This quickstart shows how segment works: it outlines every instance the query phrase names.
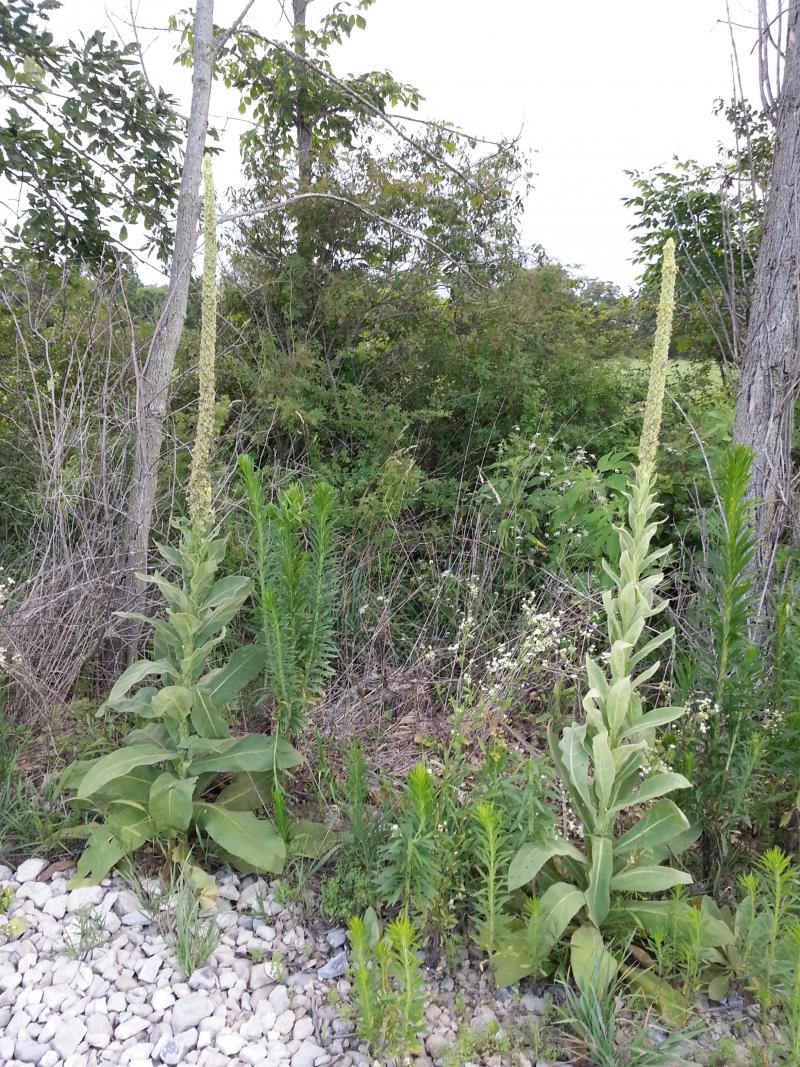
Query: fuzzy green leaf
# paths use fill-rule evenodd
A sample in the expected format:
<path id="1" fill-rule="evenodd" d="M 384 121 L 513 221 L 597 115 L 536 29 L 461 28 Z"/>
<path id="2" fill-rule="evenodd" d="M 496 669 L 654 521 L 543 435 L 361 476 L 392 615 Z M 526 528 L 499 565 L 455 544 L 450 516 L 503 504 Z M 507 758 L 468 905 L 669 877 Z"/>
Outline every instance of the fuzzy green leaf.
<path id="1" fill-rule="evenodd" d="M 589 870 L 588 887 L 585 893 L 585 897 L 589 916 L 598 927 L 606 921 L 610 905 L 610 888 L 612 873 L 612 842 L 610 838 L 604 837 L 591 837 L 591 861 Z"/>
<path id="2" fill-rule="evenodd" d="M 111 704 L 127 694 L 131 687 L 152 675 L 170 675 L 174 677 L 175 673 L 173 665 L 166 659 L 154 660 L 142 660 L 132 664 L 124 671 L 113 687 L 105 703 Z"/>
<path id="3" fill-rule="evenodd" d="M 245 862 L 249 867 L 264 873 L 281 873 L 286 859 L 286 850 L 284 842 L 270 822 L 258 818 L 250 812 L 241 812 L 213 804 L 195 804 L 196 822 L 206 833 L 230 855 Z"/>
<path id="4" fill-rule="evenodd" d="M 154 765 L 175 755 L 163 746 L 153 743 L 144 743 L 124 747 L 111 753 L 95 762 L 81 781 L 77 791 L 77 799 L 86 799 L 96 793 L 109 782 L 127 775 L 137 767 Z"/>
<path id="5" fill-rule="evenodd" d="M 303 762 L 303 757 L 286 740 L 266 735 L 254 735 L 234 739 L 228 738 L 219 742 L 218 753 L 203 756 L 193 761 L 189 769 L 191 773 L 196 775 L 212 771 L 223 772 L 289 770 Z"/>
<path id="6" fill-rule="evenodd" d="M 581 992 L 586 995 L 591 991 L 600 996 L 604 994 L 616 976 L 620 964 L 606 948 L 599 930 L 594 925 L 584 924 L 575 931 L 571 939 L 570 965 L 576 984 Z"/>
<path id="7" fill-rule="evenodd" d="M 623 871 L 613 877 L 611 881 L 611 890 L 617 892 L 651 893 L 664 891 L 678 885 L 691 885 L 693 881 L 691 874 L 670 867 L 654 866 L 637 866 Z"/>
<path id="8" fill-rule="evenodd" d="M 653 775 L 643 781 L 638 789 L 629 791 L 623 796 L 618 798 L 618 802 L 612 810 L 618 812 L 628 806 L 639 805 L 674 791 L 692 787 L 683 775 L 672 772 L 666 772 Z"/>
<path id="9" fill-rule="evenodd" d="M 634 851 L 649 850 L 664 843 L 688 830 L 689 822 L 683 812 L 672 801 L 664 799 L 658 802 L 648 809 L 637 822 L 616 841 L 614 850 L 615 858 L 625 856 Z"/>
<path id="10" fill-rule="evenodd" d="M 191 721 L 196 732 L 200 737 L 210 739 L 219 739 L 226 738 L 229 733 L 227 724 L 216 709 L 209 694 L 205 690 L 194 686 L 191 713 Z"/>
<path id="11" fill-rule="evenodd" d="M 164 772 L 155 779 L 150 790 L 148 808 L 150 816 L 157 829 L 169 831 L 183 831 L 188 829 L 193 814 L 192 800 L 197 777 L 179 779 L 169 772 Z"/>
<path id="12" fill-rule="evenodd" d="M 264 653 L 262 647 L 255 645 L 249 645 L 238 649 L 233 653 L 224 667 L 215 669 L 204 676 L 198 683 L 198 688 L 206 694 L 215 708 L 220 708 L 235 699 L 244 687 L 252 681 L 263 669 L 264 661 Z"/>
<path id="13" fill-rule="evenodd" d="M 584 864 L 588 861 L 582 852 L 569 842 L 563 839 L 558 839 L 540 844 L 536 843 L 529 843 L 521 846 L 510 865 L 508 879 L 508 888 L 512 892 L 527 884 L 533 880 L 547 861 L 554 857 L 567 856 Z"/>

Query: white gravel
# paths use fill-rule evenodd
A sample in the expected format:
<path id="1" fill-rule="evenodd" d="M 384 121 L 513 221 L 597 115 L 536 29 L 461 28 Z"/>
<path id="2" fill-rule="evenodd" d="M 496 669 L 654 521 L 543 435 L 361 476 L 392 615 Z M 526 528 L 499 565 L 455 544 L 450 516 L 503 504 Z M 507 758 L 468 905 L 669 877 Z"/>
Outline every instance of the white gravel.
<path id="1" fill-rule="evenodd" d="M 216 920 L 220 927 L 219 944 L 207 964 L 190 975 L 182 974 L 170 943 L 130 889 L 116 878 L 96 887 L 67 890 L 68 871 L 49 874 L 47 860 L 33 857 L 13 870 L 0 866 L 0 888 L 10 885 L 15 897 L 7 915 L 0 916 L 0 1066 L 91 1067 L 103 1064 L 124 1064 L 130 1067 L 195 1064 L 199 1067 L 327 1067 L 368 1067 L 369 1058 L 329 1000 L 341 1000 L 350 990 L 339 961 L 345 934 L 334 930 L 317 940 L 298 923 L 296 915 L 276 902 L 274 892 L 264 880 L 223 872 L 218 880 L 220 890 Z M 79 959 L 70 958 L 69 945 L 79 945 L 77 920 L 90 911 L 96 920 L 99 945 Z M 332 960 L 336 961 L 330 979 L 317 974 Z"/>

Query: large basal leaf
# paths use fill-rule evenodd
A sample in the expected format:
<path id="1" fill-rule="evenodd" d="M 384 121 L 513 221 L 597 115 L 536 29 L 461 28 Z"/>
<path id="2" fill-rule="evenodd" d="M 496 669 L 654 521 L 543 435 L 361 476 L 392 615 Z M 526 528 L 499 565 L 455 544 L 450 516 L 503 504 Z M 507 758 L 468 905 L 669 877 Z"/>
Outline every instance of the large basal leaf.
<path id="1" fill-rule="evenodd" d="M 686 943 L 697 934 L 695 908 L 685 900 L 668 899 L 651 901 L 621 901 L 616 903 L 609 920 L 622 929 L 626 929 L 632 933 L 644 930 L 651 935 L 664 930 L 673 931 L 677 943 Z M 734 933 L 724 920 L 714 918 L 704 913 L 701 906 L 702 921 L 699 932 L 699 947 L 703 950 L 728 947 L 736 941 Z"/>
<path id="2" fill-rule="evenodd" d="M 589 871 L 588 886 L 585 895 L 589 917 L 598 926 L 605 922 L 610 908 L 610 888 L 612 872 L 612 842 L 610 838 L 604 837 L 591 837 L 591 858 Z"/>
<path id="3" fill-rule="evenodd" d="M 256 645 L 249 645 L 236 650 L 225 665 L 210 672 L 198 681 L 198 687 L 206 692 L 214 706 L 221 707 L 235 699 L 244 687 L 248 684 L 264 669 L 264 650 Z"/>
<path id="4" fill-rule="evenodd" d="M 215 802 L 233 810 L 254 811 L 262 807 L 266 808 L 270 802 L 275 788 L 280 784 L 276 774 L 269 772 L 246 772 L 237 774 L 233 781 L 219 793 Z"/>
<path id="5" fill-rule="evenodd" d="M 574 932 L 571 939 L 570 964 L 573 976 L 580 991 L 584 996 L 593 990 L 599 997 L 604 994 L 616 976 L 619 969 L 619 963 L 606 948 L 599 930 L 591 924 L 584 924 Z"/>
<path id="6" fill-rule="evenodd" d="M 154 743 L 168 749 L 172 748 L 172 738 L 165 725 L 158 722 L 148 722 L 143 726 L 130 731 L 122 740 L 123 746 L 128 747 L 135 745 L 147 743 Z"/>
<path id="7" fill-rule="evenodd" d="M 92 834 L 85 849 L 78 860 L 76 872 L 66 884 L 69 889 L 99 884 L 123 856 L 124 852 L 115 834 L 101 823 Z"/>
<path id="8" fill-rule="evenodd" d="M 153 766 L 140 766 L 122 777 L 112 780 L 94 794 L 95 800 L 122 800 L 142 804 L 146 804 L 148 800 L 152 783 L 158 775 Z"/>
<path id="9" fill-rule="evenodd" d="M 227 737 L 229 733 L 227 724 L 220 715 L 207 692 L 196 686 L 193 691 L 193 700 L 191 712 L 191 721 L 196 732 L 200 737 L 208 739 L 222 739 Z"/>
<path id="10" fill-rule="evenodd" d="M 634 851 L 650 850 L 684 833 L 689 827 L 688 820 L 682 811 L 670 800 L 662 799 L 645 811 L 640 819 L 616 841 L 614 848 L 614 858 L 623 857 Z"/>
<path id="11" fill-rule="evenodd" d="M 212 804 L 195 804 L 195 817 L 199 826 L 228 854 L 242 860 L 252 868 L 264 873 L 281 873 L 286 859 L 286 850 L 284 842 L 270 822 L 257 818 L 252 812 L 240 812 Z"/>
<path id="12" fill-rule="evenodd" d="M 148 677 L 170 675 L 175 677 L 175 671 L 171 662 L 165 658 L 157 660 L 142 660 L 132 664 L 124 671 L 113 687 L 106 702 L 110 704 L 125 696 L 132 687 Z"/>
<path id="13" fill-rule="evenodd" d="M 146 842 L 154 837 L 154 828 L 145 806 L 135 802 L 127 801 L 113 801 L 107 809 L 106 825 L 116 836 L 125 853 L 134 851 Z"/>
<path id="14" fill-rule="evenodd" d="M 193 795 L 197 777 L 179 779 L 170 772 L 164 772 L 155 779 L 150 790 L 148 808 L 151 819 L 159 830 L 174 831 L 185 831 L 189 826 L 193 812 Z"/>
<path id="15" fill-rule="evenodd" d="M 288 857 L 293 859 L 302 858 L 316 860 L 330 852 L 336 845 L 336 836 L 332 830 L 323 824 L 307 820 L 295 820 L 290 824 L 289 833 Z"/>
<path id="16" fill-rule="evenodd" d="M 693 877 L 688 873 L 668 867 L 660 867 L 637 866 L 621 872 L 613 877 L 611 881 L 611 890 L 617 892 L 624 892 L 647 893 L 664 891 L 678 885 L 692 885 Z"/>
<path id="17" fill-rule="evenodd" d="M 87 845 L 78 861 L 76 872 L 67 884 L 70 889 L 97 884 L 104 879 L 122 857 L 136 850 L 151 836 L 152 826 L 146 813 L 143 813 L 139 805 L 125 803 L 112 805 L 106 823 L 93 826 L 87 840 Z"/>
<path id="18" fill-rule="evenodd" d="M 521 846 L 511 863 L 509 868 L 508 885 L 509 890 L 513 892 L 532 881 L 544 865 L 552 858 L 566 856 L 585 864 L 587 858 L 573 845 L 562 838 L 542 843 L 529 843 Z"/>
<path id="19" fill-rule="evenodd" d="M 128 774 L 138 767 L 157 764 L 169 758 L 173 753 L 160 745 L 151 742 L 123 747 L 96 761 L 82 779 L 77 791 L 77 799 L 86 799 L 94 794 L 109 782 Z"/>
<path id="20" fill-rule="evenodd" d="M 258 735 L 254 734 L 233 740 L 227 739 L 219 743 L 225 748 L 219 755 L 211 754 L 193 760 L 189 770 L 193 775 L 213 771 L 220 772 L 288 770 L 302 763 L 302 756 L 286 740 L 268 735 Z"/>
<path id="21" fill-rule="evenodd" d="M 549 932 L 554 942 L 560 938 L 574 917 L 586 903 L 584 894 L 574 886 L 568 883 L 560 882 L 550 885 L 540 899 L 540 906 L 546 918 Z"/>
<path id="22" fill-rule="evenodd" d="M 517 920 L 512 926 L 507 938 L 503 940 L 497 948 L 492 959 L 495 983 L 499 989 L 517 985 L 521 979 L 532 974 L 538 968 L 538 961 L 531 953 L 525 939 L 522 923 Z"/>
<path id="23" fill-rule="evenodd" d="M 691 1011 L 689 1004 L 675 987 L 667 981 L 658 977 L 652 970 L 645 970 L 635 967 L 625 968 L 623 977 L 626 983 L 654 1007 L 657 1014 L 669 1025 L 676 1028 L 684 1026 Z"/>

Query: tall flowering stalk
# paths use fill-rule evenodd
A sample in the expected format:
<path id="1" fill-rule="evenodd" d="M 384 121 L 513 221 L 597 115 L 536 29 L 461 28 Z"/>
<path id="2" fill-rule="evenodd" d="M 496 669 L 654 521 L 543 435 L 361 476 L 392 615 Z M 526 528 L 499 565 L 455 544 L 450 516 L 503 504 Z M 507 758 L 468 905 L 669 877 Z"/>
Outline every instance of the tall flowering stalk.
<path id="1" fill-rule="evenodd" d="M 688 874 L 663 863 L 690 839 L 688 819 L 666 795 L 690 785 L 684 777 L 670 771 L 651 771 L 656 729 L 682 716 L 684 708 L 666 707 L 645 711 L 641 689 L 658 670 L 658 661 L 642 666 L 672 635 L 672 630 L 650 638 L 644 633 L 649 622 L 666 607 L 655 595 L 663 576 L 657 567 L 669 549 L 654 549 L 656 502 L 652 491 L 665 387 L 675 288 L 674 244 L 670 240 L 664 250 L 661 294 L 638 466 L 629 488 L 627 524 L 619 529 L 620 554 L 618 571 L 603 561 L 612 586 L 602 595 L 607 627 L 607 666 L 587 655 L 583 706 L 585 721 L 567 726 L 559 735 L 551 724 L 549 735 L 551 755 L 579 822 L 584 848 L 562 837 L 533 842 L 521 848 L 510 866 L 509 887 L 512 891 L 537 878 L 544 891 L 531 909 L 526 931 L 509 944 L 497 980 L 504 984 L 538 968 L 570 926 L 575 925 L 571 938 L 571 966 L 581 989 L 608 985 L 619 965 L 606 947 L 601 930 L 628 918 L 634 924 L 638 898 L 692 882 Z M 624 822 L 630 828 L 617 836 L 616 827 L 621 813 L 634 809 Z"/>
<path id="2" fill-rule="evenodd" d="M 217 254 L 216 205 L 210 156 L 206 155 L 204 162 L 204 265 L 202 285 L 202 310 L 199 367 L 199 390 L 198 413 L 188 489 L 188 507 L 193 527 L 212 523 L 211 488 L 209 468 L 211 451 L 215 434 L 215 358 L 217 297 L 216 276 Z"/>

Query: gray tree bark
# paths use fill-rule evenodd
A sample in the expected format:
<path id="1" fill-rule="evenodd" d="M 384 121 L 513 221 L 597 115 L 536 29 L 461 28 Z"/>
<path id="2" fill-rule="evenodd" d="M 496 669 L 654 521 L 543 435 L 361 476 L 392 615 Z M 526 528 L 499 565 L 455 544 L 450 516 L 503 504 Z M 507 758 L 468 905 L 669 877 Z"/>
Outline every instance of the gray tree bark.
<path id="1" fill-rule="evenodd" d="M 166 302 L 143 366 L 137 374 L 136 414 L 137 422 L 137 442 L 128 515 L 128 558 L 131 581 L 135 582 L 134 573 L 147 570 L 148 546 L 156 495 L 160 456 L 171 380 L 176 354 L 184 326 L 193 257 L 196 245 L 200 203 L 199 190 L 208 124 L 214 48 L 213 27 L 214 0 L 197 0 L 194 22 L 194 38 L 191 106 L 176 217 L 175 241 Z"/>
<path id="2" fill-rule="evenodd" d="M 741 366 L 735 416 L 734 442 L 748 445 L 754 455 L 748 496 L 756 503 L 754 515 L 758 546 L 756 563 L 762 584 L 758 614 L 763 615 L 774 568 L 775 549 L 791 517 L 791 449 L 795 402 L 800 381 L 800 123 L 800 5 L 793 5 L 789 21 L 785 66 L 776 117 L 776 134 L 773 167 L 765 208 L 763 230 Z"/>

